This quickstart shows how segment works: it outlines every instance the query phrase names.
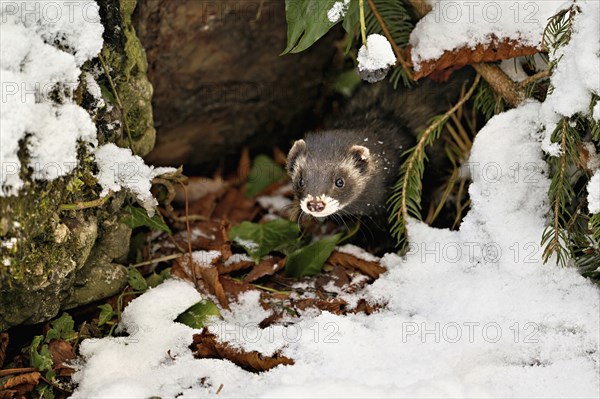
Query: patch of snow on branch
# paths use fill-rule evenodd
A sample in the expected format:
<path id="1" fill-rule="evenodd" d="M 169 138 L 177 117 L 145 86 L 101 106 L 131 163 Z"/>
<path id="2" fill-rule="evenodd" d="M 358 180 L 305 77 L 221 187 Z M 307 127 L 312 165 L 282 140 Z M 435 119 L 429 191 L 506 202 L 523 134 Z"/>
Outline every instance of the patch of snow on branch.
<path id="1" fill-rule="evenodd" d="M 592 177 L 588 183 L 587 188 L 588 195 L 587 199 L 589 212 L 592 214 L 600 213 L 600 170 L 597 170 Z"/>
<path id="2" fill-rule="evenodd" d="M 549 18 L 564 6 L 565 0 L 523 1 L 506 1 L 486 0 L 476 1 L 436 0 L 431 2 L 433 9 L 419 21 L 410 36 L 410 42 L 412 46 L 411 55 L 415 69 L 420 71 L 420 64 L 425 61 L 434 60 L 442 56 L 444 52 L 466 47 L 472 48 L 479 44 L 490 44 L 493 38 L 501 40 L 512 39 L 526 46 L 540 46 L 543 32 Z"/>
<path id="3" fill-rule="evenodd" d="M 386 75 L 389 68 L 395 64 L 397 60 L 392 48 L 386 37 L 378 34 L 372 34 L 367 37 L 367 44 L 360 47 L 357 58 L 359 75 L 368 82 L 373 83 L 383 79 Z"/>
<path id="4" fill-rule="evenodd" d="M 132 154 L 131 150 L 127 148 L 121 148 L 112 143 L 109 143 L 98 148 L 95 152 L 95 156 L 96 162 L 99 168 L 98 182 L 102 188 L 101 197 L 108 195 L 110 191 L 117 192 L 124 188 L 133 194 L 146 210 L 150 216 L 153 216 L 157 202 L 150 191 L 152 185 L 151 181 L 156 177 L 166 173 L 176 172 L 175 168 L 162 167 L 156 168 L 145 164 L 144 160 L 140 157 Z"/>
<path id="5" fill-rule="evenodd" d="M 551 76 L 551 83 L 554 89 L 547 97 L 543 104 L 541 114 L 546 126 L 544 141 L 544 151 L 553 156 L 560 156 L 560 146 L 556 143 L 551 143 L 550 138 L 558 123 L 562 117 L 570 117 L 577 113 L 588 115 L 593 93 L 600 96 L 600 2 L 593 0 L 579 1 L 575 3 L 581 12 L 574 15 L 572 35 L 570 41 L 553 55 L 553 60 L 558 62 Z M 592 110 L 592 118 L 595 112 Z"/>
<path id="6" fill-rule="evenodd" d="M 104 29 L 100 21 L 97 2 L 90 0 L 83 0 L 75 2 L 15 1 L 1 1 L 0 6 L 0 35 L 2 42 L 0 49 L 0 86 L 2 90 L 0 113 L 0 196 L 16 196 L 24 184 L 19 175 L 21 164 L 17 155 L 21 141 L 25 145 L 29 155 L 28 167 L 32 168 L 34 179 L 52 180 L 70 173 L 77 165 L 77 150 L 78 142 L 96 145 L 96 129 L 89 115 L 73 101 L 73 92 L 78 88 L 81 65 L 98 54 L 103 44 L 102 34 Z M 53 100 L 54 96 L 60 96 L 60 103 Z"/>
<path id="7" fill-rule="evenodd" d="M 341 1 L 335 2 L 332 7 L 328 10 L 327 15 L 329 21 L 333 23 L 337 23 L 340 19 L 344 18 L 346 11 L 347 11 L 350 0 L 345 0 Z"/>

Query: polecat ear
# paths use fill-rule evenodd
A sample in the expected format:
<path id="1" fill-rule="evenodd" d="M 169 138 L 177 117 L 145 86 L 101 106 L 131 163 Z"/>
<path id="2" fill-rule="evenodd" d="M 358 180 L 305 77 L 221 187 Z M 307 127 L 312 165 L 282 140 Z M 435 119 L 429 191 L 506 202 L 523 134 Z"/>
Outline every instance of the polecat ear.
<path id="1" fill-rule="evenodd" d="M 296 141 L 290 150 L 288 154 L 286 166 L 287 173 L 291 175 L 295 169 L 298 158 L 306 152 L 306 144 L 304 140 L 301 139 Z"/>
<path id="2" fill-rule="evenodd" d="M 357 166 L 361 171 L 361 172 L 365 172 L 368 168 L 371 157 L 369 149 L 367 147 L 359 145 L 353 145 L 349 150 Z"/>

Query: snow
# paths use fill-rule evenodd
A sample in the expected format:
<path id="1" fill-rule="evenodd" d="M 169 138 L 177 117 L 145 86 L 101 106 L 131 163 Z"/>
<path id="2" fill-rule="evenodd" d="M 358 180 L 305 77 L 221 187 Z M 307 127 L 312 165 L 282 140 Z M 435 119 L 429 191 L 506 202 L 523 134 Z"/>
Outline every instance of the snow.
<path id="1" fill-rule="evenodd" d="M 592 214 L 600 213 L 600 170 L 597 170 L 592 177 L 588 183 L 587 188 L 588 195 L 587 199 L 589 212 Z"/>
<path id="2" fill-rule="evenodd" d="M 396 58 L 391 46 L 386 37 L 378 34 L 372 34 L 367 37 L 367 44 L 360 47 L 357 58 L 359 73 L 363 76 L 371 72 L 377 72 L 381 70 L 387 71 L 387 69 L 396 64 Z M 384 74 L 380 78 L 373 81 L 381 80 L 386 75 Z"/>
<path id="3" fill-rule="evenodd" d="M 577 113 L 588 114 L 591 102 L 592 94 L 600 95 L 600 10 L 600 2 L 593 0 L 568 1 L 554 0 L 519 2 L 437 0 L 430 2 L 434 8 L 418 22 L 410 37 L 411 54 L 415 69 L 419 70 L 422 62 L 439 58 L 444 52 L 466 47 L 473 48 L 478 44 L 489 44 L 494 39 L 504 40 L 511 39 L 525 45 L 540 47 L 548 18 L 575 3 L 581 12 L 575 15 L 571 40 L 555 54 L 551 54 L 552 61 L 560 60 L 551 76 L 553 91 L 544 102 L 540 115 L 546 129 L 543 145 L 544 152 L 552 156 L 560 156 L 560 145 L 550 142 L 550 137 L 561 117 L 569 117 Z M 503 60 L 499 66 L 514 80 L 519 81 L 526 77 L 521 67 L 512 60 Z M 599 114 L 594 107 L 593 115 Z"/>
<path id="4" fill-rule="evenodd" d="M 513 81 L 518 82 L 525 80 L 528 76 L 523 67 L 521 63 L 522 56 L 517 58 L 502 60 L 499 65 L 500 69 L 510 77 Z"/>
<path id="5" fill-rule="evenodd" d="M 419 21 L 410 36 L 410 42 L 412 46 L 411 55 L 415 70 L 419 71 L 422 62 L 437 59 L 446 52 L 465 47 L 473 48 L 478 44 L 490 44 L 494 38 L 501 40 L 514 40 L 524 45 L 539 47 L 541 43 L 543 32 L 549 18 L 565 6 L 565 0 L 551 0 L 520 2 L 488 0 L 474 1 L 439 0 L 428 0 L 433 9 Z"/>
<path id="6" fill-rule="evenodd" d="M 232 254 L 224 263 L 225 267 L 235 263 L 244 262 L 254 262 L 254 261 L 251 257 L 246 254 Z"/>
<path id="7" fill-rule="evenodd" d="M 349 5 L 350 0 L 345 0 L 341 1 L 335 2 L 332 7 L 328 10 L 327 15 L 329 22 L 336 23 L 344 17 Z"/>
<path id="8" fill-rule="evenodd" d="M 547 194 L 550 183 L 544 152 L 560 153 L 549 142 L 549 132 L 561 117 L 589 111 L 592 92 L 598 94 L 599 2 L 577 1 L 582 12 L 575 17 L 572 40 L 555 57 L 563 56 L 551 79 L 555 90 L 543 104 L 532 100 L 490 119 L 476 136 L 467 166 L 472 182 L 469 188 L 472 205 L 458 231 L 433 228 L 411 219 L 409 251 L 405 256 L 386 254 L 380 261 L 389 270 L 372 284 L 344 299 L 361 298 L 384 305 L 377 313 L 340 316 L 325 312 L 305 312 L 301 319 L 260 330 L 256 325 L 271 313 L 258 305 L 259 292 L 247 292 L 223 314 L 223 320 L 210 325 L 211 330 L 233 346 L 269 355 L 278 351 L 295 360 L 294 366 L 281 366 L 260 374 L 249 373 L 227 361 L 214 359 L 194 359 L 188 347 L 194 331 L 173 321 L 176 316 L 201 298 L 187 282 L 170 280 L 132 301 L 124 312 L 122 325 L 129 337 L 82 341 L 82 360 L 74 379 L 79 385 L 72 397 L 213 397 L 220 387 L 222 397 L 599 397 L 600 291 L 574 268 L 557 266 L 554 259 L 543 265 L 540 241 L 550 212 Z M 441 21 L 435 22 L 435 10 L 421 21 L 410 40 L 423 60 L 445 50 L 490 41 L 493 34 L 538 46 L 547 18 L 571 2 L 462 2 L 436 1 Z M 596 170 L 587 187 L 589 212 L 600 213 L 600 171 Z M 475 20 L 469 23 L 451 23 L 447 13 L 452 3 L 461 8 L 463 21 L 472 6 Z M 496 23 L 475 16 L 486 7 L 490 13 L 498 6 L 503 13 Z M 362 255 L 358 248 L 343 246 L 343 251 Z"/>
<path id="9" fill-rule="evenodd" d="M 91 145 L 96 145 L 96 129 L 88 113 L 74 102 L 73 94 L 79 83 L 80 67 L 86 61 L 97 56 L 103 45 L 102 35 L 103 29 L 98 16 L 98 6 L 94 1 L 85 0 L 76 2 L 46 2 L 42 1 L 14 2 L 3 1 L 0 5 L 0 35 L 2 42 L 0 49 L 0 85 L 2 89 L 2 106 L 0 110 L 0 161 L 2 165 L 0 173 L 0 196 L 16 196 L 24 184 L 19 175 L 21 165 L 17 155 L 21 141 L 25 144 L 30 156 L 28 167 L 32 168 L 34 179 L 52 180 L 69 174 L 77 165 L 77 148 L 79 141 Z M 50 98 L 55 95 L 61 98 L 58 103 Z"/>
<path id="10" fill-rule="evenodd" d="M 352 255 L 359 259 L 372 262 L 378 262 L 380 259 L 361 248 L 352 244 L 344 244 L 346 245 L 336 247 L 335 249 L 340 252 Z"/>
<path id="11" fill-rule="evenodd" d="M 224 320 L 209 326 L 224 341 L 247 350 L 256 350 L 267 355 L 278 351 L 295 360 L 294 366 L 281 366 L 262 374 L 247 373 L 226 360 L 194 359 L 185 345 L 191 343 L 192 331 L 172 321 L 176 315 L 199 300 L 186 282 L 170 281 L 135 299 L 125 311 L 124 327 L 132 333 L 126 346 L 113 337 L 82 342 L 83 362 L 74 379 L 80 384 L 72 397 L 149 396 L 194 398 L 213 396 L 222 383 L 221 397 L 596 397 L 600 389 L 598 360 L 600 299 L 597 287 L 579 275 L 575 268 L 560 268 L 552 262 L 543 266 L 539 244 L 548 210 L 547 191 L 549 183 L 541 145 L 543 130 L 539 120 L 542 104 L 532 102 L 492 118 L 475 138 L 470 161 L 472 207 L 458 231 L 434 229 L 418 221 L 410 221 L 411 245 L 407 256 L 388 254 L 380 260 L 390 270 L 357 295 L 386 305 L 383 309 L 369 316 L 362 314 L 344 316 L 306 312 L 301 320 L 260 330 L 255 326 L 270 313 L 258 305 L 258 292 L 245 293 L 229 312 L 223 312 Z M 166 355 L 169 349 L 175 360 Z"/>
<path id="12" fill-rule="evenodd" d="M 590 170 L 593 171 L 600 169 L 600 155 L 596 151 L 595 145 L 591 142 L 582 142 L 582 146 L 585 151 L 587 151 L 588 157 L 585 167 Z"/>
<path id="13" fill-rule="evenodd" d="M 280 212 L 291 205 L 292 201 L 288 198 L 282 195 L 272 195 L 268 196 L 261 196 L 256 199 L 260 206 L 265 209 L 272 213 L 276 212 Z"/>
<path id="14" fill-rule="evenodd" d="M 164 167 L 156 168 L 146 165 L 142 158 L 132 154 L 131 150 L 127 148 L 121 148 L 112 143 L 109 143 L 98 148 L 95 152 L 95 159 L 99 169 L 99 174 L 96 176 L 102 188 L 101 197 L 105 197 L 110 192 L 117 192 L 124 188 L 133 194 L 147 211 L 150 216 L 154 216 L 154 210 L 157 202 L 150 191 L 152 185 L 151 180 L 163 174 L 175 172 L 176 168 L 168 168 Z"/>
<path id="15" fill-rule="evenodd" d="M 197 264 L 205 266 L 210 265 L 216 260 L 222 256 L 221 252 L 216 250 L 206 251 L 200 250 L 202 251 L 194 251 L 192 254 L 193 259 Z"/>
<path id="16" fill-rule="evenodd" d="M 569 117 L 577 113 L 587 115 L 591 104 L 592 94 L 600 95 L 600 32 L 600 1 L 578 1 L 577 4 L 581 12 L 574 17 L 572 37 L 568 44 L 561 48 L 551 58 L 559 61 L 551 76 L 551 83 L 554 88 L 544 102 L 541 115 L 546 125 L 546 129 L 543 148 L 550 156 L 560 156 L 560 148 L 557 143 L 550 143 L 550 137 L 561 117 Z"/>

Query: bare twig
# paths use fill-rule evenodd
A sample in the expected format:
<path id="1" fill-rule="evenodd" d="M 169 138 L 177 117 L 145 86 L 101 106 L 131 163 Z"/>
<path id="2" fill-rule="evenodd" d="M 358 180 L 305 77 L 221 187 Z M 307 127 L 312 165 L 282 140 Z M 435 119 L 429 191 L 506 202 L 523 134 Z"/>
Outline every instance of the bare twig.
<path id="1" fill-rule="evenodd" d="M 516 83 L 503 71 L 496 64 L 486 63 L 481 63 L 477 64 L 472 64 L 473 68 L 483 77 L 494 90 L 498 94 L 503 97 L 510 106 L 515 107 L 523 101 L 526 97 L 523 89 Z"/>
<path id="2" fill-rule="evenodd" d="M 519 83 L 520 87 L 524 89 L 525 88 L 529 85 L 539 80 L 547 77 L 551 75 L 549 70 L 544 70 L 539 72 L 538 72 L 531 76 L 525 79 Z"/>
<path id="3" fill-rule="evenodd" d="M 193 280 L 194 280 L 194 285 L 198 291 L 201 288 L 199 287 L 193 260 L 191 238 L 191 229 L 189 219 L 189 206 L 187 186 L 183 182 L 179 182 L 184 190 L 185 200 L 186 229 L 187 229 L 188 252 L 189 256 L 189 264 Z"/>
<path id="4" fill-rule="evenodd" d="M 112 90 L 118 105 L 121 111 L 125 131 L 127 135 L 129 145 L 132 152 L 135 156 L 135 149 L 134 149 L 132 136 L 128 125 L 126 111 L 123 106 L 121 100 L 111 76 L 107 65 L 102 55 L 103 54 L 99 54 L 99 59 Z"/>
<path id="5" fill-rule="evenodd" d="M 58 207 L 60 211 L 73 210 L 79 210 L 97 207 L 104 205 L 111 196 L 112 192 L 109 192 L 108 194 L 101 198 L 95 200 L 89 201 L 80 202 L 72 204 L 62 204 Z"/>

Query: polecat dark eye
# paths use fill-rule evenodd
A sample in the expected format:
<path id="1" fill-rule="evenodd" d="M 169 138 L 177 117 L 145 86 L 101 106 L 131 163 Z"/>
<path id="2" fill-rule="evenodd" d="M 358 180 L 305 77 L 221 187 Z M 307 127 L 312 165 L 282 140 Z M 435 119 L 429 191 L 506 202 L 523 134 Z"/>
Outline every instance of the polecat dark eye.
<path id="1" fill-rule="evenodd" d="M 335 182 L 336 187 L 340 188 L 344 187 L 345 181 L 344 183 L 344 179 L 340 178 L 337 178 Z"/>
<path id="2" fill-rule="evenodd" d="M 304 188 L 305 183 L 303 177 L 301 177 L 298 181 L 298 187 L 302 188 L 303 186 Z"/>

